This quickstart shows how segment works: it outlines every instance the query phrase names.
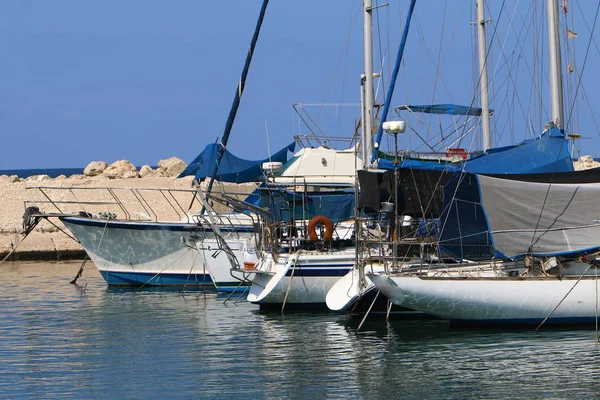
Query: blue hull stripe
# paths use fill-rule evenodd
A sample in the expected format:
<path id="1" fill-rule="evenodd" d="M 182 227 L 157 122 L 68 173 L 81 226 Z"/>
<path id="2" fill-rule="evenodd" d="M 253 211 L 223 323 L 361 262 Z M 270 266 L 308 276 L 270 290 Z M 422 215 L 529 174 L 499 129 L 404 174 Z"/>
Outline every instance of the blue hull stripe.
<path id="1" fill-rule="evenodd" d="M 209 274 L 169 274 L 141 273 L 101 271 L 101 275 L 109 286 L 197 286 L 206 286 L 215 287 Z"/>
<path id="2" fill-rule="evenodd" d="M 333 268 L 332 267 L 326 268 L 304 267 L 297 267 L 293 273 L 294 277 L 341 277 L 346 275 L 353 267 L 349 267 Z M 286 272 L 286 276 L 291 276 L 293 269 L 291 268 Z"/>
<path id="3" fill-rule="evenodd" d="M 127 222 L 110 220 L 108 221 L 99 219 L 85 218 L 60 217 L 60 220 L 74 225 L 93 226 L 103 228 L 106 226 L 106 228 L 136 230 L 156 230 L 179 231 L 191 231 L 195 232 L 200 231 L 213 231 L 208 227 L 203 227 L 199 225 L 191 223 L 169 223 L 163 222 L 159 223 L 153 222 Z M 238 232 L 253 232 L 253 227 L 249 226 L 239 226 L 235 227 L 229 226 L 220 226 L 219 230 L 229 232 L 233 231 Z"/>

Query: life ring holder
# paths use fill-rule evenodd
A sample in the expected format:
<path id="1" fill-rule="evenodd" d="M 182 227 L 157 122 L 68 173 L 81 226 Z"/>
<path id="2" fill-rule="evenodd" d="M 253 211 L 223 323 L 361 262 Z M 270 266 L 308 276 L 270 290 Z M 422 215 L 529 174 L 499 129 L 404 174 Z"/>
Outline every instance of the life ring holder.
<path id="1" fill-rule="evenodd" d="M 322 239 L 328 242 L 331 242 L 333 238 L 333 224 L 331 220 L 327 217 L 323 215 L 317 215 L 310 220 L 308 225 L 307 230 L 309 237 L 312 242 L 316 242 L 318 240 L 318 236 L 316 231 L 316 227 L 321 223 L 325 228 L 325 232 Z"/>

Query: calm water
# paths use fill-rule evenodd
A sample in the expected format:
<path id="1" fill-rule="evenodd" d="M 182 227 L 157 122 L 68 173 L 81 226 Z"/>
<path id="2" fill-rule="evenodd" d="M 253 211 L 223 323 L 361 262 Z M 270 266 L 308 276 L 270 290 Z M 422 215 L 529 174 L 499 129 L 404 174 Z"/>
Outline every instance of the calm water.
<path id="1" fill-rule="evenodd" d="M 489 331 L 452 329 L 444 321 L 369 320 L 358 334 L 358 320 L 347 324 L 344 316 L 326 313 L 265 314 L 245 302 L 223 304 L 223 298 L 207 291 L 112 290 L 107 288 L 95 269 L 88 268 L 76 286 L 68 283 L 78 268 L 78 263 L 33 263 L 17 262 L 0 266 L 0 398 L 75 398 L 79 399 L 176 398 L 238 398 L 251 399 L 274 398 L 409 398 L 479 398 L 596 398 L 600 392 L 600 353 L 594 330 L 549 330 L 537 335 L 530 331 Z"/>

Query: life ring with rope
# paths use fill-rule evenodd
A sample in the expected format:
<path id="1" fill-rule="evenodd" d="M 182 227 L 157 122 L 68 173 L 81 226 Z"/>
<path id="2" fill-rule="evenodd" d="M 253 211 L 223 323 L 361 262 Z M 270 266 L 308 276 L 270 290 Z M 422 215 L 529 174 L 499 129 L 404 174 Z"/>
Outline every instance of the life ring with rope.
<path id="1" fill-rule="evenodd" d="M 333 240 L 333 224 L 331 220 L 327 217 L 322 215 L 317 215 L 310 220 L 307 229 L 309 237 L 312 242 L 316 242 L 318 240 L 318 236 L 316 230 L 317 226 L 321 224 L 325 227 L 325 231 L 322 239 L 329 242 Z"/>

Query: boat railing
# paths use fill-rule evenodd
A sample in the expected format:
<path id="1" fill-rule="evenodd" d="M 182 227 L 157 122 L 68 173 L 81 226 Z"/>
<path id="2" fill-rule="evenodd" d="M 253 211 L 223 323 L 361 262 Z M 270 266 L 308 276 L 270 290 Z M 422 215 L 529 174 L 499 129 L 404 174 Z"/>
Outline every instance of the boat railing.
<path id="1" fill-rule="evenodd" d="M 343 150 L 351 148 L 357 144 L 357 137 L 322 136 L 301 134 L 299 135 L 293 135 L 296 142 L 300 147 L 305 148 L 327 147 L 332 149 Z"/>
<path id="2" fill-rule="evenodd" d="M 413 265 L 426 263 L 439 258 L 438 242 L 436 235 L 421 235 L 418 231 L 418 221 L 407 225 L 406 220 L 398 219 L 394 229 L 389 222 L 374 219 L 370 217 L 362 217 L 357 219 L 356 245 L 357 249 L 357 263 L 365 268 L 375 264 L 383 265 L 387 272 L 400 269 L 408 264 Z"/>
<path id="3" fill-rule="evenodd" d="M 26 189 L 37 190 L 40 195 L 35 198 L 24 201 L 24 207 L 36 206 L 42 210 L 72 215 L 81 212 L 91 215 L 109 215 L 115 219 L 151 221 L 156 222 L 198 222 L 198 210 L 202 209 L 196 188 L 153 188 L 92 186 L 70 187 L 46 186 L 31 186 Z M 235 215 L 232 210 L 221 206 L 217 211 L 224 213 L 223 218 L 227 219 L 227 224 L 234 224 Z M 236 196 L 241 194 L 223 192 L 216 195 Z M 48 207 L 52 210 L 44 209 Z"/>

